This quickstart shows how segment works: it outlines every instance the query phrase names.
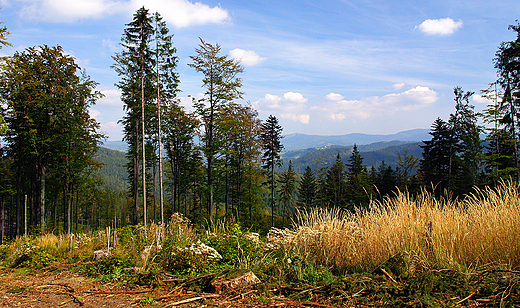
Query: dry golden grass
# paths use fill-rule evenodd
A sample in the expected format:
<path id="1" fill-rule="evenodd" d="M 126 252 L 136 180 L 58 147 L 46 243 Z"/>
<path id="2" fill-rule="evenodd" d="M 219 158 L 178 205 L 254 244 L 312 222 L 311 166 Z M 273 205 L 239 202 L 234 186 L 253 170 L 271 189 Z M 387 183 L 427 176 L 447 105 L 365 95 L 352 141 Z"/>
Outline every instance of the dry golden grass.
<path id="1" fill-rule="evenodd" d="M 424 192 L 415 198 L 401 192 L 396 197 L 372 204 L 370 211 L 354 214 L 346 214 L 337 210 L 317 210 L 300 214 L 297 223 L 297 234 L 294 240 L 294 249 L 321 265 L 333 267 L 341 271 L 350 269 L 371 270 L 395 255 L 402 257 L 405 261 L 408 271 L 413 272 L 419 267 L 436 268 L 473 268 L 491 263 L 516 269 L 520 268 L 520 198 L 517 186 L 510 183 L 504 183 L 495 190 L 489 189 L 481 190 L 463 200 L 453 202 L 446 199 L 437 200 L 431 194 Z"/>

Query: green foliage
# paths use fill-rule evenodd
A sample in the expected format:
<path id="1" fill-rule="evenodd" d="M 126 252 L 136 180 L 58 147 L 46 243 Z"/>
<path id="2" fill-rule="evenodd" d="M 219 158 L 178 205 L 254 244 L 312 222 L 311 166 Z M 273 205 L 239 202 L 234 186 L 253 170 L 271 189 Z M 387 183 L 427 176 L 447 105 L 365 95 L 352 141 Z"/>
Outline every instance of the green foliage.
<path id="1" fill-rule="evenodd" d="M 119 253 L 115 254 L 111 254 L 110 256 L 102 258 L 96 262 L 92 265 L 88 265 L 81 270 L 90 276 L 97 277 L 100 281 L 115 282 L 122 280 L 125 274 L 123 269 L 134 267 L 136 263 L 134 258 L 123 253 Z"/>
<path id="2" fill-rule="evenodd" d="M 14 268 L 19 267 L 25 267 L 33 269 L 40 269 L 45 267 L 52 263 L 58 260 L 46 250 L 42 247 L 35 245 L 32 241 L 28 241 L 21 244 L 17 249 L 14 261 L 10 266 Z"/>
<path id="3" fill-rule="evenodd" d="M 336 277 L 329 268 L 322 265 L 316 264 L 312 261 L 312 259 L 289 250 L 277 249 L 270 256 L 264 260 L 264 264 L 260 270 L 262 274 L 270 276 L 273 281 L 272 282 L 278 281 L 279 283 L 292 284 L 306 284 L 317 285 L 328 284 L 334 281 Z"/>
<path id="4" fill-rule="evenodd" d="M 194 106 L 196 110 L 196 114 L 201 118 L 205 125 L 204 132 L 201 137 L 203 145 L 202 150 L 206 159 L 208 199 L 208 205 L 207 209 L 210 222 L 213 222 L 215 209 L 214 200 L 214 177 L 213 172 L 215 161 L 215 157 L 220 149 L 219 145 L 223 144 L 217 139 L 217 133 L 219 117 L 226 108 L 225 107 L 230 104 L 236 99 L 242 98 L 243 92 L 241 91 L 242 81 L 238 75 L 244 71 L 244 69 L 239 60 L 234 59 L 227 55 L 221 55 L 221 46 L 218 44 L 210 44 L 199 38 L 200 42 L 195 56 L 190 56 L 192 63 L 187 64 L 196 71 L 203 74 L 202 87 L 205 88 L 204 98 L 194 102 Z"/>
<path id="5" fill-rule="evenodd" d="M 5 120 L 1 114 L 0 115 L 0 136 L 4 135 L 7 131 L 7 127 L 8 128 L 6 123 Z"/>
<path id="6" fill-rule="evenodd" d="M 298 199 L 297 203 L 298 207 L 305 209 L 314 207 L 316 198 L 316 180 L 313 172 L 311 168 L 307 166 L 301 178 L 300 184 L 298 188 Z"/>

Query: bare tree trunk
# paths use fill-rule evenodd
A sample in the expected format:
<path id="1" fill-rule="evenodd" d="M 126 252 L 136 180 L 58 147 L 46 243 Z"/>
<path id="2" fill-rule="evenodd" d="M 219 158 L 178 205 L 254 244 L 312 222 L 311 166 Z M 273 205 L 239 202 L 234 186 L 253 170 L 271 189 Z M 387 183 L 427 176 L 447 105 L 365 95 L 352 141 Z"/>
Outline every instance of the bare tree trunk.
<path id="1" fill-rule="evenodd" d="M 135 146 L 136 152 L 133 158 L 133 185 L 134 199 L 133 222 L 136 226 L 139 222 L 139 206 L 138 187 L 139 167 L 139 163 L 138 159 L 139 155 L 139 140 L 138 125 L 138 121 L 136 117 L 135 130 L 136 128 L 135 137 Z"/>
<path id="2" fill-rule="evenodd" d="M 46 173 L 46 166 L 40 163 L 39 165 L 40 195 L 40 229 L 42 236 L 45 232 L 45 191 L 46 179 L 45 180 Z"/>
<path id="3" fill-rule="evenodd" d="M 143 203 L 144 225 L 146 228 L 147 222 L 147 213 L 146 181 L 146 168 L 145 137 L 145 128 L 144 119 L 145 121 L 144 112 L 145 112 L 144 105 L 144 74 L 142 70 L 141 75 L 141 122 L 142 144 L 141 142 L 142 150 L 142 177 L 143 199 Z"/>
<path id="4" fill-rule="evenodd" d="M 158 123 L 158 141 L 159 163 L 159 199 L 160 205 L 161 223 L 164 223 L 163 192 L 163 178 L 162 159 L 162 155 L 161 132 L 162 132 L 161 125 L 161 117 L 160 94 L 160 85 L 159 64 L 158 39 L 156 39 L 157 61 L 157 101 Z M 156 20 L 156 35 L 157 33 L 157 17 Z"/>
<path id="5" fill-rule="evenodd" d="M 4 197 L 2 194 L 2 197 L 0 199 L 0 245 L 4 244 L 3 243 L 4 233 L 4 219 L 5 221 L 4 212 Z"/>

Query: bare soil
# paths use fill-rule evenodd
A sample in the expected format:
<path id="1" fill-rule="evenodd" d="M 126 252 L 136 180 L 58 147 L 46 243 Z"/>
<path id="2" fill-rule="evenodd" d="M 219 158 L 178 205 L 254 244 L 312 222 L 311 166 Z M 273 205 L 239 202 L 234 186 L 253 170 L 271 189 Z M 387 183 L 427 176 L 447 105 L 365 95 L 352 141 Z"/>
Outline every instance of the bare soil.
<path id="1" fill-rule="evenodd" d="M 331 307 L 316 303 L 296 302 L 281 298 L 274 298 L 268 299 L 262 296 L 258 296 L 257 290 L 251 289 L 225 294 L 201 293 L 191 292 L 179 286 L 175 287 L 167 285 L 154 288 L 147 286 L 131 286 L 112 283 L 103 283 L 70 271 L 50 271 L 35 273 L 31 273 L 20 270 L 5 268 L 0 268 L 0 307 L 32 307 L 36 308 L 55 307 L 108 307 L 112 308 L 121 307 Z"/>

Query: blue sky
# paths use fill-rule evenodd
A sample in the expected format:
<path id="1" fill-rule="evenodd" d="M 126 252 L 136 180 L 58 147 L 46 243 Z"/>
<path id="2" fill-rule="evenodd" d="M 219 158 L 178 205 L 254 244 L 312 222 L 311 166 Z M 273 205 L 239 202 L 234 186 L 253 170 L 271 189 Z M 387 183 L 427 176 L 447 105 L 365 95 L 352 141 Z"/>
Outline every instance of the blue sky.
<path id="1" fill-rule="evenodd" d="M 492 60 L 499 44 L 516 38 L 508 26 L 520 18 L 520 4 L 516 1 L 350 1 L 344 0 L 314 1 L 264 1 L 202 0 L 198 2 L 183 0 L 23 0 L 19 1 L 1 0 L 0 19 L 12 34 L 8 40 L 14 46 L 0 50 L 0 55 L 10 55 L 27 47 L 39 45 L 61 45 L 95 81 L 100 83 L 99 88 L 106 96 L 91 108 L 91 115 L 97 119 L 110 140 L 122 140 L 122 131 L 117 122 L 124 114 L 115 84 L 119 78 L 110 67 L 113 63 L 111 56 L 120 50 L 119 43 L 125 24 L 131 21 L 133 13 L 144 4 L 152 12 L 158 11 L 164 18 L 173 34 L 179 62 L 181 101 L 189 105 L 188 95 L 200 97 L 202 76 L 187 66 L 201 38 L 207 42 L 220 44 L 224 53 L 242 59 L 245 69 L 243 75 L 244 104 L 250 103 L 258 110 L 261 120 L 272 114 L 279 118 L 285 134 L 296 133 L 323 135 L 338 135 L 350 133 L 389 134 L 416 128 L 429 128 L 437 116 L 446 119 L 453 110 L 453 88 L 460 85 L 465 90 L 479 92 L 497 78 Z M 486 101 L 476 94 L 472 102 L 479 111 L 486 106 Z"/>

